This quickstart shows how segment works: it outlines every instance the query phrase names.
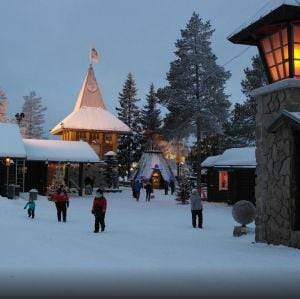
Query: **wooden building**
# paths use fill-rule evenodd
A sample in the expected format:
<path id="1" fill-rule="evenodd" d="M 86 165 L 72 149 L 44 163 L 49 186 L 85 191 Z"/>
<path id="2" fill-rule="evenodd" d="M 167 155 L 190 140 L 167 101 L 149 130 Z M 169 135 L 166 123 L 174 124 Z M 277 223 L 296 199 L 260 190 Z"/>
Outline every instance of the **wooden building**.
<path id="1" fill-rule="evenodd" d="M 256 168 L 255 147 L 248 147 L 244 148 L 234 148 L 226 150 L 222 155 L 209 157 L 201 163 L 202 168 L 207 169 L 207 200 L 217 202 L 226 202 L 229 204 L 233 204 L 240 200 L 247 200 L 255 203 L 255 172 Z"/>
<path id="2" fill-rule="evenodd" d="M 68 174 L 70 169 L 76 169 L 77 177 L 74 183 L 76 185 L 79 195 L 83 195 L 83 168 L 85 164 L 96 163 L 100 161 L 98 156 L 87 142 L 79 141 L 44 140 L 30 139 L 23 139 L 25 147 L 27 159 L 26 164 L 26 176 L 24 188 L 26 192 L 33 188 L 37 189 L 39 194 L 46 195 L 47 189 L 52 183 L 56 173 L 60 172 L 64 178 L 67 185 L 68 185 L 69 176 Z"/>
<path id="3" fill-rule="evenodd" d="M 12 185 L 21 192 L 27 192 L 33 188 L 37 189 L 39 194 L 45 195 L 48 187 L 51 183 L 53 179 L 54 173 L 58 170 L 62 173 L 65 179 L 68 179 L 68 172 L 70 168 L 76 168 L 78 173 L 75 184 L 78 186 L 78 193 L 82 196 L 83 167 L 88 164 L 100 162 L 99 156 L 94 151 L 87 142 L 77 141 L 45 140 L 29 139 L 22 139 L 18 125 L 5 123 L 0 123 L 0 136 L 1 140 L 6 141 L 1 143 L 0 152 L 0 196 L 8 196 L 9 190 Z"/>
<path id="4" fill-rule="evenodd" d="M 118 138 L 120 134 L 130 133 L 130 128 L 107 110 L 94 72 L 92 64 L 90 64 L 88 71 L 84 80 L 76 103 L 72 113 L 71 113 L 57 124 L 50 132 L 54 135 L 61 135 L 61 139 L 67 141 L 77 141 L 82 140 L 88 142 L 101 159 L 103 159 L 105 153 L 112 151 L 117 152 L 118 144 Z"/>
<path id="5" fill-rule="evenodd" d="M 0 139 L 2 140 L 0 150 L 0 196 L 7 196 L 8 190 L 8 185 L 13 185 L 18 186 L 20 191 L 23 191 L 24 187 L 25 177 L 25 165 L 26 153 L 25 149 L 19 129 L 18 125 L 14 124 L 4 123 L 0 123 Z"/>

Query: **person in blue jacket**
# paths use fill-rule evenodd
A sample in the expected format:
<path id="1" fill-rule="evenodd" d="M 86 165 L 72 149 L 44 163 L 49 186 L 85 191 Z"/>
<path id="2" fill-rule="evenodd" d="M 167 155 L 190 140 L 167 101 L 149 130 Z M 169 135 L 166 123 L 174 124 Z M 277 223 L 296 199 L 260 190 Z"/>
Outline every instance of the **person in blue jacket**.
<path id="1" fill-rule="evenodd" d="M 35 203 L 33 199 L 29 199 L 29 200 L 26 204 L 24 208 L 25 210 L 28 206 L 28 217 L 31 217 L 33 219 L 35 215 Z"/>

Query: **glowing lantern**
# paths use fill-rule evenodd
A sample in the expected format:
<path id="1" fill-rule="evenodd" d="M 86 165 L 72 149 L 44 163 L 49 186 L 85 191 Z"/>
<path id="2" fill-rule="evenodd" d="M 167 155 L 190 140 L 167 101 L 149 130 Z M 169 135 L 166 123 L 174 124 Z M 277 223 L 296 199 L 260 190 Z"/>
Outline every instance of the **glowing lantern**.
<path id="1" fill-rule="evenodd" d="M 300 79 L 300 6 L 283 4 L 242 30 L 237 33 L 235 33 L 228 38 L 232 42 L 238 44 L 255 45 L 259 48 L 260 55 L 267 71 L 268 78 L 270 83 L 289 78 Z"/>
<path id="2" fill-rule="evenodd" d="M 5 166 L 9 167 L 11 164 L 11 159 L 10 158 L 6 158 L 5 161 Z"/>

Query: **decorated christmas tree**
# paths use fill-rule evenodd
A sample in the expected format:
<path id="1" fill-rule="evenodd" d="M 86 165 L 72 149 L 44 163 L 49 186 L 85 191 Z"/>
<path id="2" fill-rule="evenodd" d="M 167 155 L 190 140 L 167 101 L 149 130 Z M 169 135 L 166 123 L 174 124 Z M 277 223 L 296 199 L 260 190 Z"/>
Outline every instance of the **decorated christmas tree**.
<path id="1" fill-rule="evenodd" d="M 47 187 L 47 191 L 48 199 L 51 200 L 52 200 L 53 196 L 57 189 L 61 186 L 68 192 L 68 188 L 66 185 L 62 171 L 60 167 L 57 167 L 53 176 L 52 183 Z"/>
<path id="2" fill-rule="evenodd" d="M 182 204 L 187 204 L 190 196 L 190 184 L 189 182 L 186 174 L 184 170 L 181 177 L 180 176 L 179 187 L 177 193 L 177 199 L 179 202 L 180 200 Z"/>

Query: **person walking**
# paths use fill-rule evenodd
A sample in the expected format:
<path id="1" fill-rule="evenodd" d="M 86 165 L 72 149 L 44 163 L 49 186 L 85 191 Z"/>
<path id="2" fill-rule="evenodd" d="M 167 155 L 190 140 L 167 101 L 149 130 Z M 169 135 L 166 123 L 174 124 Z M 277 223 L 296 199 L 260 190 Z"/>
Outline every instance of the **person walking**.
<path id="1" fill-rule="evenodd" d="M 33 199 L 29 199 L 29 200 L 24 207 L 25 210 L 28 206 L 28 217 L 34 219 L 35 213 L 35 203 Z"/>
<path id="2" fill-rule="evenodd" d="M 133 185 L 135 197 L 137 202 L 138 200 L 139 202 L 140 195 L 140 191 L 142 187 L 142 184 L 140 180 L 138 179 L 134 181 L 134 185 Z"/>
<path id="3" fill-rule="evenodd" d="M 96 191 L 96 195 L 94 199 L 93 206 L 91 211 L 94 216 L 95 216 L 94 233 L 98 233 L 101 225 L 101 231 L 102 233 L 105 229 L 105 217 L 107 206 L 107 201 L 105 197 L 103 196 L 103 192 L 101 189 L 97 189 Z"/>
<path id="4" fill-rule="evenodd" d="M 61 215 L 63 219 L 63 222 L 66 222 L 67 214 L 67 209 L 69 206 L 69 199 L 68 195 L 66 191 L 63 187 L 63 185 L 61 185 L 57 190 L 55 194 L 54 195 L 54 199 L 57 211 L 57 217 L 59 222 L 61 222 Z"/>
<path id="5" fill-rule="evenodd" d="M 173 179 L 171 179 L 170 182 L 170 183 L 171 194 L 172 196 L 175 191 L 175 183 Z"/>
<path id="6" fill-rule="evenodd" d="M 197 225 L 197 218 L 198 220 L 198 228 L 202 228 L 203 223 L 203 219 L 202 210 L 203 208 L 201 199 L 199 193 L 197 189 L 193 189 L 191 193 L 190 199 L 192 218 L 192 224 L 195 229 Z"/>
<path id="7" fill-rule="evenodd" d="M 164 184 L 165 195 L 168 195 L 169 185 L 167 179 L 166 181 L 165 179 Z"/>
<path id="8" fill-rule="evenodd" d="M 146 202 L 149 201 L 150 203 L 150 198 L 151 194 L 153 191 L 153 189 L 150 181 L 148 181 L 145 187 L 146 193 Z"/>

